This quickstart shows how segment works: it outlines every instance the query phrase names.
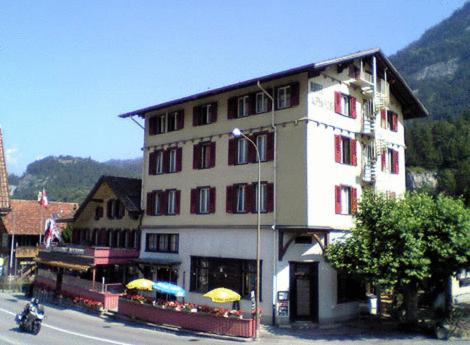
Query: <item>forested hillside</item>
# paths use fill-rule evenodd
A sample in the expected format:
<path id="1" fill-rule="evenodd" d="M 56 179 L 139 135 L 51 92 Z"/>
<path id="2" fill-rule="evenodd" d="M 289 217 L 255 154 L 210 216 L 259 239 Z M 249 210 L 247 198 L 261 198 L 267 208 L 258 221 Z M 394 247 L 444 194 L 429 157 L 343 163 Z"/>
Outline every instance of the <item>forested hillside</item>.
<path id="1" fill-rule="evenodd" d="M 470 206 L 470 110 L 461 116 L 453 119 L 431 121 L 417 122 L 406 131 L 407 155 L 407 164 L 410 170 L 415 170 L 424 169 L 437 172 L 437 178 L 438 182 L 437 191 L 451 195 L 462 196 L 464 197 L 466 204 Z"/>
<path id="2" fill-rule="evenodd" d="M 12 175 L 9 176 L 9 182 L 11 186 L 17 186 L 14 189 L 13 198 L 20 199 L 35 199 L 39 191 L 45 188 L 48 194 L 49 200 L 54 201 L 81 202 L 96 182 L 101 175 L 109 175 L 141 178 L 142 159 L 124 160 L 112 160 L 107 162 L 101 163 L 88 158 L 83 158 L 68 156 L 62 156 L 56 157 L 50 156 L 34 162 L 28 165 L 25 173 L 20 177 Z"/>

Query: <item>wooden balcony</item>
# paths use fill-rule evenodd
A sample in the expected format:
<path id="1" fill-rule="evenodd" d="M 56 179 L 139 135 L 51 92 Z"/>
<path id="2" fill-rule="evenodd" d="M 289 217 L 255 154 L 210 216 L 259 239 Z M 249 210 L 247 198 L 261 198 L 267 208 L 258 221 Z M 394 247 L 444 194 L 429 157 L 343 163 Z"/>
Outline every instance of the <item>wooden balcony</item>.
<path id="1" fill-rule="evenodd" d="M 18 246 L 20 247 L 16 247 L 15 251 L 16 255 L 16 258 L 33 258 L 37 257 L 39 250 L 39 248 L 34 246 Z"/>

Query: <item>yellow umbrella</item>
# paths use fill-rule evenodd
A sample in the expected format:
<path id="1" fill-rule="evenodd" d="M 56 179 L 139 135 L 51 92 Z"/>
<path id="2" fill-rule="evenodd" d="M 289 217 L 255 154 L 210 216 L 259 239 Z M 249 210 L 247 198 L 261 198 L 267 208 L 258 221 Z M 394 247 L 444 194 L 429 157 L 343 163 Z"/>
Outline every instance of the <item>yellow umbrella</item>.
<path id="1" fill-rule="evenodd" d="M 214 302 L 220 303 L 238 301 L 240 300 L 241 296 L 237 293 L 229 289 L 223 288 L 216 288 L 203 295 L 205 297 L 209 298 Z"/>
<path id="2" fill-rule="evenodd" d="M 153 281 L 141 278 L 132 281 L 127 284 L 126 286 L 128 289 L 132 289 L 147 290 L 151 291 L 152 289 Z"/>

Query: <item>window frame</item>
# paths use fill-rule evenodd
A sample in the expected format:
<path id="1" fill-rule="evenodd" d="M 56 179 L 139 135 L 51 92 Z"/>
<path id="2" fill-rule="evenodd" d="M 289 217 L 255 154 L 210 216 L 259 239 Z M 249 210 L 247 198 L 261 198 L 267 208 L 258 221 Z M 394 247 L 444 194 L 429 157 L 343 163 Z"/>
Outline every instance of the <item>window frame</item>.
<path id="1" fill-rule="evenodd" d="M 246 204 L 246 193 L 247 185 L 242 183 L 240 184 L 236 184 L 234 185 L 235 193 L 235 202 L 234 213 L 238 213 L 239 214 L 243 213 L 247 213 Z M 242 205 L 242 208 L 238 207 Z"/>
<path id="2" fill-rule="evenodd" d="M 176 215 L 176 196 L 177 190 L 175 189 L 169 189 L 171 190 L 166 190 L 167 196 L 166 201 L 167 199 L 167 210 L 166 214 L 169 215 Z"/>
<path id="3" fill-rule="evenodd" d="M 290 108 L 292 103 L 292 90 L 291 85 L 284 85 L 286 86 L 281 86 L 277 88 L 276 96 L 276 101 L 277 109 L 283 109 Z"/>
<path id="4" fill-rule="evenodd" d="M 257 92 L 255 96 L 255 113 L 258 114 L 264 113 L 268 111 L 269 107 L 269 103 L 270 99 L 263 93 L 265 92 Z"/>
<path id="5" fill-rule="evenodd" d="M 344 215 L 351 215 L 352 213 L 352 191 L 351 186 L 344 185 L 340 185 L 341 193 L 340 201 L 341 209 L 339 214 Z M 345 200 L 344 196 L 347 196 L 347 200 Z M 343 208 L 347 207 L 346 208 L 346 209 Z"/>
<path id="6" fill-rule="evenodd" d="M 173 173 L 177 172 L 177 161 L 178 159 L 177 154 L 178 148 L 176 147 L 172 147 L 168 149 L 168 173 Z"/>
<path id="7" fill-rule="evenodd" d="M 260 194 L 261 203 L 262 209 L 261 207 L 260 213 L 267 213 L 268 209 L 267 205 L 268 201 L 267 195 L 268 183 L 263 181 L 261 181 L 261 196 Z M 258 213 L 258 193 L 258 183 L 256 182 L 252 185 L 254 185 L 254 193 L 253 197 L 254 201 L 253 203 L 254 207 L 253 208 L 254 212 Z"/>
<path id="8" fill-rule="evenodd" d="M 213 122 L 212 119 L 212 108 L 213 108 L 211 103 L 207 103 L 209 104 L 204 104 L 200 106 L 199 123 L 199 125 L 207 125 Z"/>
<path id="9" fill-rule="evenodd" d="M 179 122 L 180 111 L 173 111 L 167 113 L 167 131 L 165 132 L 171 132 L 176 131 L 180 128 L 178 128 Z"/>
<path id="10" fill-rule="evenodd" d="M 164 161 L 165 159 L 164 150 L 159 150 L 155 151 L 155 174 L 157 175 L 164 174 Z"/>
<path id="11" fill-rule="evenodd" d="M 210 187 L 206 186 L 208 187 L 198 187 L 198 203 L 197 208 L 198 214 L 209 214 L 210 212 Z"/>
<path id="12" fill-rule="evenodd" d="M 199 160 L 200 158 L 199 165 L 199 169 L 207 169 L 211 168 L 211 158 L 212 142 L 204 142 L 199 144 Z"/>
<path id="13" fill-rule="evenodd" d="M 147 252 L 162 253 L 166 253 L 179 254 L 179 234 L 175 233 L 146 233 L 145 250 Z M 152 244 L 152 247 L 149 246 Z"/>
<path id="14" fill-rule="evenodd" d="M 250 96 L 248 95 L 242 95 L 244 96 L 239 96 L 237 99 L 237 118 L 242 118 L 246 117 L 250 115 L 249 109 L 250 107 L 249 102 L 250 104 Z"/>
<path id="15" fill-rule="evenodd" d="M 241 165 L 248 164 L 248 144 L 249 144 L 246 138 L 237 138 L 236 143 L 236 154 L 237 152 L 236 161 L 236 165 Z M 245 159 L 240 159 L 240 158 L 244 158 Z M 243 144 L 243 145 L 240 144 L 244 143 Z"/>
<path id="16" fill-rule="evenodd" d="M 268 138 L 268 134 L 266 133 L 260 133 L 256 135 L 255 140 L 256 145 L 258 148 L 259 153 L 260 157 L 260 162 L 264 162 L 267 161 L 267 154 Z M 255 160 L 256 164 L 258 162 L 258 158 L 256 155 Z"/>

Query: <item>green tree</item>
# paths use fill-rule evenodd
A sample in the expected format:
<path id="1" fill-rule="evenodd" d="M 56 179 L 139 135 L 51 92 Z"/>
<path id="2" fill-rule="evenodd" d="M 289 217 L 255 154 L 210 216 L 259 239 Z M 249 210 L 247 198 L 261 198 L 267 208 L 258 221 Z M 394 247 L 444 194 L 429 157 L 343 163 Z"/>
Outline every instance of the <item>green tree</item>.
<path id="1" fill-rule="evenodd" d="M 468 265 L 470 258 L 470 211 L 464 207 L 462 200 L 440 195 L 435 198 L 423 193 L 411 193 L 400 199 L 393 199 L 380 194 L 365 192 L 361 199 L 355 219 L 355 226 L 350 237 L 343 241 L 334 243 L 327 248 L 326 257 L 333 267 L 364 279 L 376 286 L 403 295 L 405 305 L 407 322 L 411 324 L 417 322 L 417 301 L 418 291 L 425 281 L 436 293 L 443 290 L 448 278 L 460 268 Z"/>

